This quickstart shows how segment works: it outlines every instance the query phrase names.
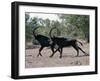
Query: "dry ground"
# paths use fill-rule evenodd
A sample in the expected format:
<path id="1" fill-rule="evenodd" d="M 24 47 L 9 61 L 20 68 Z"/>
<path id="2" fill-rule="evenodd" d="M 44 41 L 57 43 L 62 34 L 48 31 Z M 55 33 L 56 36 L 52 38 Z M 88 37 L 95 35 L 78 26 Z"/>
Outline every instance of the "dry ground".
<path id="1" fill-rule="evenodd" d="M 84 55 L 80 50 L 80 55 L 77 57 L 75 57 L 77 53 L 72 47 L 66 47 L 68 48 L 64 48 L 63 51 L 63 56 L 60 60 L 59 55 L 60 55 L 59 52 L 55 52 L 57 53 L 51 58 L 49 56 L 51 55 L 52 51 L 51 50 L 47 48 L 43 49 L 42 54 L 44 56 L 41 56 L 37 57 L 38 52 L 39 48 L 31 49 L 26 49 L 25 52 L 26 52 L 25 57 L 25 67 L 28 68 L 44 67 L 56 67 L 65 66 L 69 66 L 84 65 L 89 65 L 89 56 L 84 56 Z M 89 54 L 89 44 L 84 44 L 84 46 L 80 48 L 83 48 L 81 49 L 85 50 L 85 52 Z"/>

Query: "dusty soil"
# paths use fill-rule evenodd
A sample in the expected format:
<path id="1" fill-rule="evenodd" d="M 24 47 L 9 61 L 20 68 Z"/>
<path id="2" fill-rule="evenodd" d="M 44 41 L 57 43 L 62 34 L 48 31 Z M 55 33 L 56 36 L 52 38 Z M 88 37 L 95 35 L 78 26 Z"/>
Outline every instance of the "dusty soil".
<path id="1" fill-rule="evenodd" d="M 25 52 L 26 52 L 25 55 L 25 67 L 28 68 L 44 67 L 54 67 L 69 66 L 76 66 L 85 65 L 89 65 L 89 56 L 85 56 L 80 50 L 80 52 L 78 57 L 75 57 L 77 53 L 72 47 L 67 47 L 63 49 L 63 56 L 60 60 L 59 55 L 60 55 L 59 52 L 56 52 L 54 56 L 52 58 L 48 57 L 52 54 L 52 51 L 50 49 L 46 48 L 45 47 L 42 51 L 42 55 L 44 56 L 41 56 L 37 57 L 38 52 L 39 48 L 31 49 L 26 49 Z M 89 44 L 85 44 L 83 45 L 85 46 L 81 47 L 85 52 L 89 54 Z"/>

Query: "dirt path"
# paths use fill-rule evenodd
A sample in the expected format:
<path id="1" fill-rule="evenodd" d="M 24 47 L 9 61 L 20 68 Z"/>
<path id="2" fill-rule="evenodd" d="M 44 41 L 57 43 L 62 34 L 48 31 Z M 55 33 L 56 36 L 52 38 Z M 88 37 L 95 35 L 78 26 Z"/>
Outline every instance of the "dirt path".
<path id="1" fill-rule="evenodd" d="M 53 67 L 68 66 L 83 65 L 89 65 L 89 56 L 84 56 L 84 54 L 80 51 L 79 55 L 80 54 L 78 57 L 75 57 L 76 53 L 77 54 L 75 50 L 71 47 L 69 48 L 64 48 L 63 51 L 63 56 L 60 60 L 59 55 L 60 55 L 58 51 L 52 58 L 49 57 L 51 54 L 52 53 L 51 50 L 47 48 L 43 49 L 42 53 L 43 57 L 39 56 L 38 58 L 37 56 L 39 48 L 33 49 L 26 49 L 25 60 L 25 67 L 28 68 L 43 67 Z M 86 44 L 81 48 L 84 50 L 85 50 L 85 52 L 89 54 L 89 46 L 90 45 Z"/>

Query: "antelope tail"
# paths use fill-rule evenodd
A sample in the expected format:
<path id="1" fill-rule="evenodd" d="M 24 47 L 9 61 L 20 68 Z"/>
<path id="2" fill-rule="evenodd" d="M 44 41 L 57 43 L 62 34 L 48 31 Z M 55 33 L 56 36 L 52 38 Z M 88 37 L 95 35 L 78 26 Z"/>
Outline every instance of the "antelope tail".
<path id="1" fill-rule="evenodd" d="M 82 42 L 81 42 L 77 40 L 77 42 L 81 44 L 83 46 Z"/>

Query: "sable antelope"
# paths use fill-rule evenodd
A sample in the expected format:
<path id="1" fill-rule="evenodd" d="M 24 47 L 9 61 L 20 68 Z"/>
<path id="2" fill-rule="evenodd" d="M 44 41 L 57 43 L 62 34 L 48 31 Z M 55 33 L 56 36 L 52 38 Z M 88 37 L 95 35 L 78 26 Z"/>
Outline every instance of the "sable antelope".
<path id="1" fill-rule="evenodd" d="M 33 34 L 35 38 L 39 43 L 41 46 L 39 50 L 39 52 L 37 56 L 40 56 L 38 55 L 42 56 L 41 51 L 42 51 L 44 47 L 50 47 L 53 53 L 54 53 L 54 46 L 51 42 L 50 38 L 43 35 L 37 34 L 34 32 L 40 27 L 36 27 L 35 29 L 34 27 Z"/>
<path id="2" fill-rule="evenodd" d="M 55 27 L 51 29 L 49 34 L 51 39 L 53 43 L 53 45 L 58 45 L 58 49 L 54 52 L 52 54 L 50 57 L 54 57 L 52 56 L 58 51 L 60 51 L 60 58 L 62 58 L 62 54 L 63 50 L 64 47 L 68 47 L 72 46 L 77 52 L 77 55 L 75 56 L 79 56 L 79 49 L 81 51 L 86 55 L 88 55 L 85 51 L 81 50 L 83 49 L 79 47 L 77 43 L 77 42 L 81 44 L 82 46 L 83 44 L 82 43 L 75 39 L 67 38 L 63 37 L 59 37 L 51 36 L 51 34 L 53 30 L 53 29 L 57 28 Z"/>

